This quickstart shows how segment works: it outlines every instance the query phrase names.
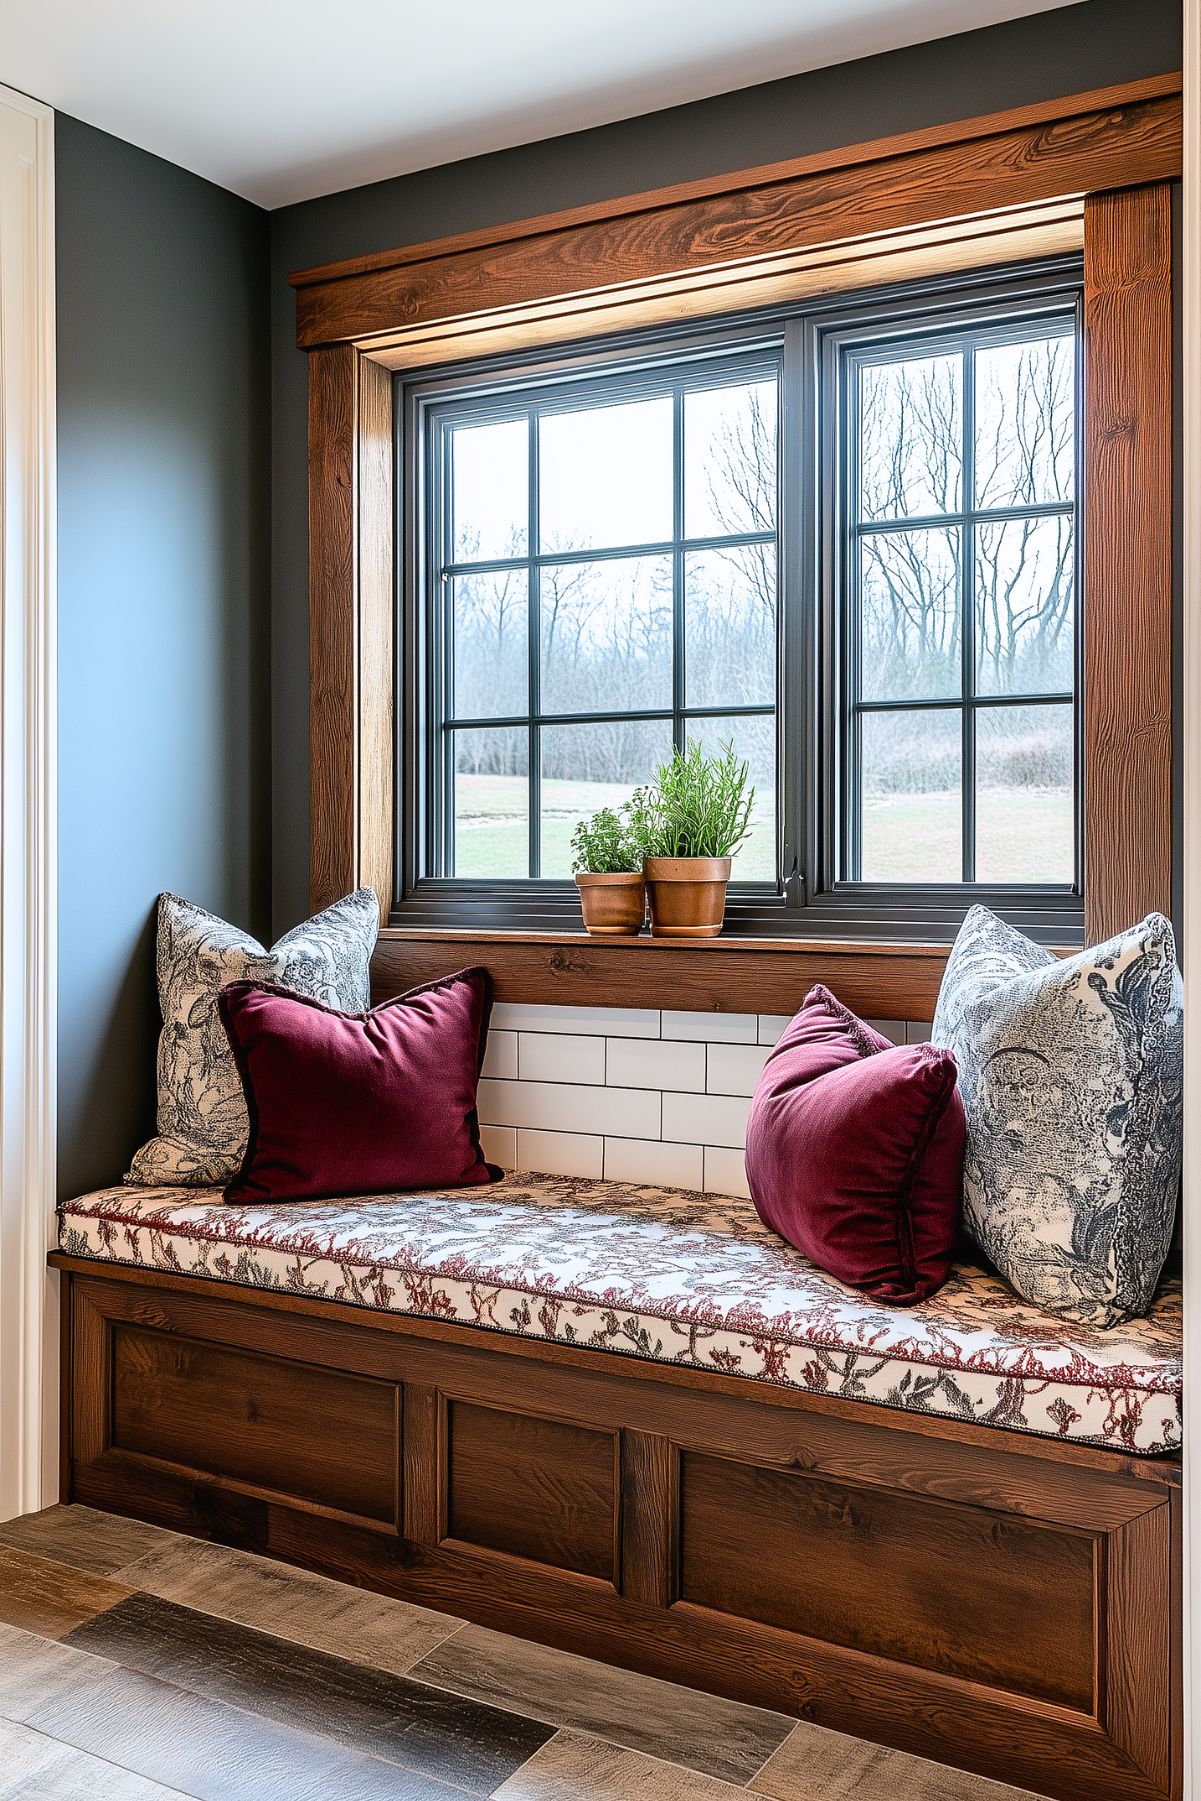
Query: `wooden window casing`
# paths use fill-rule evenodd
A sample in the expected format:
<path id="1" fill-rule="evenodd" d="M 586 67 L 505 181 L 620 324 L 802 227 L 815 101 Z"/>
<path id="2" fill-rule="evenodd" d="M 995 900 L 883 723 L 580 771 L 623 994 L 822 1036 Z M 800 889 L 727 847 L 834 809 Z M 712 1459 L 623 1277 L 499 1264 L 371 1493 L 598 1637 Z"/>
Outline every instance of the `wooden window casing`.
<path id="1" fill-rule="evenodd" d="M 1182 164 L 1180 78 L 1167 76 L 296 274 L 299 344 L 309 352 L 311 743 L 311 889 L 315 907 L 364 882 L 376 888 L 386 920 L 394 894 L 394 489 L 392 371 L 835 291 L 1084 247 L 1084 560 L 1084 886 L 1086 939 L 1096 941 L 1153 909 L 1168 911 L 1171 897 L 1172 367 L 1170 187 Z M 420 932 L 385 926 L 376 960 L 377 985 L 383 994 L 472 960 L 489 965 L 500 998 L 787 1012 L 813 979 L 836 981 L 848 1002 L 881 1017 L 930 1017 L 946 947 L 735 938 L 682 946 L 646 941 L 600 947 L 574 934 Z"/>

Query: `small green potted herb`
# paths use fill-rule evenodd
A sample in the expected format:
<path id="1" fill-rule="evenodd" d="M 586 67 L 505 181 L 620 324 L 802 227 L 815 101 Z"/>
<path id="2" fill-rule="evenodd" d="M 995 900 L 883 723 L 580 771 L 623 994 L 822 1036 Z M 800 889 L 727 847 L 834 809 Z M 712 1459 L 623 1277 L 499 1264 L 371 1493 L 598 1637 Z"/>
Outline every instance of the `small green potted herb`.
<path id="1" fill-rule="evenodd" d="M 698 743 L 690 740 L 684 753 L 676 749 L 650 788 L 638 790 L 629 806 L 633 836 L 642 843 L 652 935 L 664 937 L 712 937 L 721 933 L 733 853 L 747 836 L 755 791 L 749 783 L 749 767 L 728 744 L 719 756 L 707 756 Z"/>
<path id="2" fill-rule="evenodd" d="M 625 809 L 619 813 L 605 807 L 577 825 L 572 837 L 573 866 L 586 930 L 593 935 L 634 935 L 642 931 L 645 915 L 645 884 L 642 868 L 643 853 Z"/>

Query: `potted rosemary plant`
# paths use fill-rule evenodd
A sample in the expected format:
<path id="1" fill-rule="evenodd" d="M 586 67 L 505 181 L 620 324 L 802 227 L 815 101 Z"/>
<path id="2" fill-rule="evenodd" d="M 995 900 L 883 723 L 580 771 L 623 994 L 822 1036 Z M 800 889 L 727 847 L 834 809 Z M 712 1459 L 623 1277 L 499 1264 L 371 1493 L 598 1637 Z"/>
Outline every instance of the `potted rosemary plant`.
<path id="1" fill-rule="evenodd" d="M 641 932 L 645 915 L 645 884 L 642 869 L 643 851 L 632 830 L 631 821 L 626 808 L 619 813 L 605 807 L 577 825 L 572 838 L 573 866 L 586 930 L 593 935 L 633 935 Z"/>
<path id="2" fill-rule="evenodd" d="M 630 805 L 632 835 L 643 847 L 652 936 L 709 937 L 721 933 L 733 853 L 747 836 L 755 791 L 749 784 L 749 767 L 728 744 L 720 755 L 707 756 L 698 743 L 690 741 L 685 752 L 675 751 L 650 788 L 637 791 Z"/>

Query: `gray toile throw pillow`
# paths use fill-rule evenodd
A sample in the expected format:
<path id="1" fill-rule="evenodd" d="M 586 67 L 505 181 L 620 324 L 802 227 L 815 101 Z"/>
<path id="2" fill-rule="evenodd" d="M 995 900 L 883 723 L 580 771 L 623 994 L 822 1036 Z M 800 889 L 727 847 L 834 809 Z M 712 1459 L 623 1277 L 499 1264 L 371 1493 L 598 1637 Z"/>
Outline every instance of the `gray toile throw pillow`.
<path id="1" fill-rule="evenodd" d="M 211 913 L 170 893 L 158 897 L 157 979 L 163 1022 L 158 1051 L 158 1135 L 137 1152 L 125 1181 L 140 1185 L 224 1185 L 239 1171 L 250 1127 L 243 1089 L 218 1011 L 218 993 L 228 982 L 244 979 L 276 982 L 335 1009 L 359 1012 L 370 1005 L 369 963 L 378 934 L 379 910 L 375 891 L 363 887 L 282 936 L 269 951 L 252 938 Z"/>
<path id="2" fill-rule="evenodd" d="M 933 1042 L 955 1053 L 966 1117 L 963 1223 L 999 1271 L 1026 1300 L 1073 1320 L 1105 1328 L 1148 1310 L 1172 1237 L 1181 1164 L 1183 1079 L 1182 988 L 1170 923 L 1157 913 L 1097 948 L 1061 960 L 978 905 L 968 913 L 946 966 L 933 1028 Z"/>

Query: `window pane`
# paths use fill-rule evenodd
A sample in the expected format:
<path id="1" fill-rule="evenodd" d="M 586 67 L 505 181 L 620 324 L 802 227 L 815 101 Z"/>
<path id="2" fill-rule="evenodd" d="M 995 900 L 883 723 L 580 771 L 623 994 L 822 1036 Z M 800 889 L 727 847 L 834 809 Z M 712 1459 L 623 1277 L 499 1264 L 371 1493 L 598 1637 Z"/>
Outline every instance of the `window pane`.
<path id="1" fill-rule="evenodd" d="M 542 710 L 546 712 L 582 712 L 668 708 L 672 701 L 672 582 L 670 557 L 660 556 L 550 565 L 539 570 Z"/>
<path id="2" fill-rule="evenodd" d="M 776 680 L 776 546 L 774 541 L 760 545 L 689 553 L 685 557 L 685 698 L 689 706 L 773 704 Z"/>
<path id="3" fill-rule="evenodd" d="M 526 554 L 528 534 L 528 425 L 525 418 L 484 425 L 455 427 L 451 432 L 451 473 L 452 557 L 455 562 L 492 560 Z"/>
<path id="4" fill-rule="evenodd" d="M 862 534 L 859 539 L 860 569 L 860 692 L 864 699 L 956 698 L 961 690 L 961 627 L 959 585 L 959 529 L 920 529 L 906 532 Z"/>
<path id="5" fill-rule="evenodd" d="M 777 487 L 777 382 L 769 379 L 686 393 L 684 403 L 685 534 L 690 538 L 740 535 L 775 530 Z"/>
<path id="6" fill-rule="evenodd" d="M 480 573 L 458 577 L 452 583 L 454 690 L 454 717 L 469 718 L 525 714 L 527 707 L 528 675 L 528 576 L 525 568 L 494 573 Z"/>
<path id="7" fill-rule="evenodd" d="M 1073 708 L 1065 705 L 989 708 L 977 712 L 977 880 L 1007 883 L 1072 883 L 1075 869 L 1074 833 Z"/>
<path id="8" fill-rule="evenodd" d="M 733 857 L 732 880 L 776 883 L 778 879 L 776 828 L 776 724 L 774 715 L 689 720 L 686 728 L 688 738 L 699 740 L 707 754 L 720 754 L 730 742 L 738 756 L 749 763 L 749 780 L 755 791 L 748 837 Z"/>
<path id="9" fill-rule="evenodd" d="M 978 691 L 983 694 L 1071 692 L 1074 686 L 1074 596 L 1075 590 L 1073 522 L 1069 515 L 986 524 L 976 528 L 976 570 L 978 661 Z"/>
<path id="10" fill-rule="evenodd" d="M 960 510 L 962 481 L 962 357 L 958 353 L 918 357 L 862 366 L 859 372 L 860 464 L 860 517 L 869 520 L 926 516 Z"/>
<path id="11" fill-rule="evenodd" d="M 539 422 L 540 545 L 543 552 L 626 546 L 670 540 L 672 534 L 673 412 L 671 397 L 662 397 L 543 416 Z"/>
<path id="12" fill-rule="evenodd" d="M 522 727 L 454 731 L 454 845 L 453 874 L 460 877 L 525 878 L 529 873 L 528 732 Z"/>
<path id="13" fill-rule="evenodd" d="M 987 508 L 1070 500 L 1074 491 L 1074 423 L 1075 347 L 1072 335 L 1059 335 L 1019 343 L 978 349 L 975 358 L 976 400 L 976 503 Z"/>
<path id="14" fill-rule="evenodd" d="M 870 882 L 959 882 L 962 878 L 961 717 L 958 709 L 871 714 L 861 715 L 861 878 Z"/>
<path id="15" fill-rule="evenodd" d="M 547 726 L 542 729 L 541 868 L 542 877 L 565 877 L 571 874 L 570 838 L 579 820 L 606 806 L 616 808 L 629 798 L 635 788 L 650 781 L 672 750 L 671 722 L 614 721 L 601 724 Z"/>

